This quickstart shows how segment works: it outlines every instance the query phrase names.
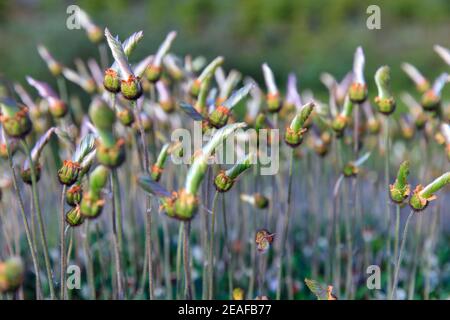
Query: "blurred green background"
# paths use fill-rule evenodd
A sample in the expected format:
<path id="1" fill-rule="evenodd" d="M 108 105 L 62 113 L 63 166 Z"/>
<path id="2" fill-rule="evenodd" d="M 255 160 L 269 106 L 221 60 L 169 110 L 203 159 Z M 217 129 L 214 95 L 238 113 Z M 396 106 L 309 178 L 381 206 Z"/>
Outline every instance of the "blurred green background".
<path id="1" fill-rule="evenodd" d="M 398 67 L 403 60 L 413 63 L 428 76 L 433 78 L 449 67 L 431 50 L 435 43 L 450 47 L 450 0 L 413 1 L 409 0 L 382 1 L 268 0 L 187 0 L 183 1 L 165 0 L 131 1 L 119 0 L 97 1 L 87 0 L 79 1 L 31 0 L 7 1 L 1 0 L 0 5 L 0 72 L 9 78 L 24 82 L 24 75 L 29 74 L 39 79 L 50 79 L 50 75 L 37 53 L 35 44 L 42 43 L 48 47 L 55 57 L 70 66 L 75 57 L 98 57 L 97 48 L 90 43 L 83 30 L 70 30 L 66 29 L 67 5 L 77 4 L 88 12 L 96 23 L 102 27 L 107 26 L 123 39 L 133 31 L 144 30 L 144 41 L 134 57 L 138 59 L 155 51 L 167 32 L 173 29 L 179 32 L 173 51 L 179 54 L 203 55 L 210 59 L 218 55 L 225 55 L 227 68 L 237 68 L 261 81 L 261 63 L 267 61 L 273 68 L 280 84 L 285 83 L 287 72 L 294 71 L 298 74 L 301 88 L 324 90 L 318 78 L 322 71 L 327 71 L 341 78 L 351 67 L 353 53 L 357 45 L 362 45 L 365 49 L 367 61 L 366 75 L 371 85 L 374 72 L 379 65 L 387 64 L 392 67 L 394 88 L 412 88 L 411 83 Z M 381 7 L 381 30 L 369 30 L 366 26 L 367 6 L 375 3 Z"/>

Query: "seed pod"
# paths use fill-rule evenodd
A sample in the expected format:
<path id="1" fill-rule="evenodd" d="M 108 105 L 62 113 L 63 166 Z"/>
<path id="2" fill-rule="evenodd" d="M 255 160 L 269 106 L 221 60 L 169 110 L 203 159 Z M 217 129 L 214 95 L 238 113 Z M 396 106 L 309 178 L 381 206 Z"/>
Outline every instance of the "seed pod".
<path id="1" fill-rule="evenodd" d="M 441 101 L 441 93 L 443 88 L 448 81 L 449 76 L 447 73 L 443 73 L 434 82 L 432 87 L 423 94 L 421 100 L 421 104 L 424 110 L 429 111 L 433 111 L 437 110 L 440 105 Z"/>
<path id="2" fill-rule="evenodd" d="M 31 169 L 29 165 L 25 168 L 22 168 L 20 173 L 22 178 L 23 182 L 29 185 L 33 184 L 32 183 L 32 178 Z M 38 163 L 34 163 L 35 168 L 34 169 L 36 177 L 36 181 L 37 183 L 40 179 L 41 175 L 41 165 Z"/>
<path id="3" fill-rule="evenodd" d="M 163 63 L 168 73 L 174 80 L 179 81 L 184 77 L 184 71 L 182 67 L 181 67 L 179 63 L 179 59 L 173 55 L 169 53 L 169 54 L 165 55 L 163 59 Z"/>
<path id="4" fill-rule="evenodd" d="M 12 257 L 4 262 L 0 262 L 0 292 L 4 293 L 7 292 L 13 292 L 19 288 L 23 281 L 24 277 L 25 269 L 22 260 L 18 257 Z"/>
<path id="5" fill-rule="evenodd" d="M 159 105 L 160 105 L 163 110 L 167 113 L 172 113 L 175 109 L 175 104 L 166 85 L 163 81 L 159 80 L 161 81 L 156 82 L 156 87 L 158 94 Z"/>
<path id="6" fill-rule="evenodd" d="M 402 70 L 407 74 L 414 83 L 416 85 L 416 89 L 421 93 L 423 93 L 429 89 L 430 85 L 429 81 L 425 78 L 417 68 L 411 64 L 407 63 L 402 63 L 401 66 Z"/>
<path id="7" fill-rule="evenodd" d="M 355 161 L 350 161 L 345 164 L 343 170 L 342 174 L 346 177 L 354 177 L 359 173 L 359 169 L 363 163 L 367 161 L 368 160 L 370 156 L 370 152 L 367 152 Z"/>
<path id="8" fill-rule="evenodd" d="M 139 79 L 133 76 L 128 76 L 130 77 L 126 80 L 121 80 L 121 85 L 120 90 L 124 98 L 135 101 L 136 100 L 140 98 L 143 92 Z"/>
<path id="9" fill-rule="evenodd" d="M 119 76 L 117 72 L 113 69 L 109 68 L 105 71 L 103 82 L 104 88 L 108 91 L 112 93 L 118 93 L 120 90 L 121 85 Z"/>
<path id="10" fill-rule="evenodd" d="M 153 180 L 157 182 L 160 180 L 164 167 L 168 154 L 170 144 L 166 143 L 162 148 L 158 156 L 156 163 L 152 166 L 151 171 L 151 176 Z"/>
<path id="11" fill-rule="evenodd" d="M 97 159 L 101 165 L 102 164 L 111 168 L 115 168 L 120 166 L 124 162 L 126 158 L 125 141 L 122 137 L 115 142 L 114 146 L 109 147 L 101 141 L 97 144 L 97 153 L 96 151 Z"/>
<path id="12" fill-rule="evenodd" d="M 308 130 L 305 128 L 305 124 L 313 110 L 315 106 L 314 102 L 310 102 L 302 107 L 299 113 L 295 116 L 291 122 L 290 126 L 286 128 L 285 138 L 285 142 L 292 148 L 296 147 L 302 143 L 303 139 L 303 134 Z"/>
<path id="13" fill-rule="evenodd" d="M 72 227 L 76 227 L 81 225 L 84 221 L 85 218 L 81 213 L 80 207 L 78 205 L 74 207 L 69 209 L 70 210 L 66 213 L 66 217 L 65 219 L 68 224 Z"/>
<path id="14" fill-rule="evenodd" d="M 375 103 L 377 104 L 379 112 L 385 115 L 390 115 L 395 111 L 396 103 L 391 93 L 390 84 L 391 79 L 390 78 L 390 68 L 387 66 L 383 66 L 378 69 L 375 75 L 375 80 L 378 90 L 378 95 L 375 99 Z"/>
<path id="15" fill-rule="evenodd" d="M 270 233 L 267 229 L 261 229 L 256 232 L 255 239 L 256 245 L 258 252 L 263 253 L 267 252 L 274 239 L 275 234 Z"/>
<path id="16" fill-rule="evenodd" d="M 133 112 L 128 108 L 124 107 L 119 109 L 116 112 L 116 116 L 118 119 L 124 126 L 131 127 L 135 120 Z"/>
<path id="17" fill-rule="evenodd" d="M 101 41 L 102 37 L 102 32 L 100 28 L 95 24 L 92 21 L 88 14 L 83 10 L 79 8 L 77 10 L 77 20 L 81 26 L 86 32 L 90 41 L 96 44 L 97 44 Z"/>
<path id="18" fill-rule="evenodd" d="M 78 178 L 81 168 L 80 164 L 78 162 L 74 162 L 70 160 L 65 160 L 63 161 L 63 165 L 58 171 L 58 178 L 61 184 L 63 184 L 69 186 L 76 182 Z"/>
<path id="19" fill-rule="evenodd" d="M 147 79 L 151 82 L 155 82 L 159 80 L 161 75 L 162 67 L 162 60 L 169 50 L 175 38 L 177 33 L 175 31 L 171 31 L 166 37 L 164 41 L 159 48 L 154 58 L 148 67 L 146 73 Z"/>
<path id="20" fill-rule="evenodd" d="M 205 175 L 208 165 L 208 160 L 216 148 L 229 136 L 238 129 L 246 126 L 246 123 L 235 123 L 226 126 L 216 131 L 211 139 L 194 158 L 187 174 L 184 188 L 178 193 L 178 197 L 174 201 L 174 217 L 183 220 L 188 220 L 192 219 L 197 209 L 198 204 L 197 193 L 201 183 Z"/>
<path id="21" fill-rule="evenodd" d="M 0 100 L 0 106 L 1 110 L 0 115 L 0 122 L 2 125 L 6 134 L 10 137 L 19 138 L 23 138 L 30 132 L 32 128 L 32 124 L 29 115 L 28 108 L 24 107 L 20 107 L 14 100 L 8 98 Z"/>
<path id="22" fill-rule="evenodd" d="M 97 218 L 101 213 L 104 206 L 105 201 L 100 196 L 100 194 L 96 194 L 95 192 L 90 191 L 88 192 L 83 194 L 83 197 L 80 206 L 80 211 L 82 215 L 86 218 L 91 219 Z"/>
<path id="23" fill-rule="evenodd" d="M 269 113 L 276 113 L 280 111 L 282 106 L 282 103 L 272 70 L 270 68 L 266 62 L 262 66 L 263 73 L 267 89 L 267 93 L 266 100 Z"/>
<path id="24" fill-rule="evenodd" d="M 355 52 L 354 56 L 353 67 L 353 73 L 354 77 L 353 82 L 350 87 L 348 93 L 350 100 L 355 103 L 360 103 L 364 102 L 367 98 L 368 92 L 367 86 L 365 82 L 364 75 L 364 69 L 365 59 L 363 51 L 361 47 L 358 47 Z"/>
<path id="25" fill-rule="evenodd" d="M 81 202 L 83 192 L 81 186 L 76 184 L 76 185 L 71 186 L 66 192 L 65 199 L 66 197 L 66 202 L 68 205 L 73 207 L 77 205 Z"/>
<path id="26" fill-rule="evenodd" d="M 28 83 L 35 88 L 38 92 L 41 98 L 47 101 L 49 110 L 51 114 L 54 118 L 58 118 L 58 119 L 63 117 L 67 114 L 68 110 L 67 105 L 63 102 L 50 85 L 44 82 L 36 80 L 29 76 L 26 77 Z"/>
<path id="27" fill-rule="evenodd" d="M 419 184 L 414 190 L 410 198 L 409 204 L 413 210 L 417 211 L 421 211 L 426 208 L 430 201 L 437 199 L 435 193 L 450 183 L 450 172 L 447 172 L 442 175 L 429 184 L 425 188 Z"/>
<path id="28" fill-rule="evenodd" d="M 348 95 L 347 95 L 345 99 L 343 108 L 341 112 L 336 116 L 331 125 L 332 128 L 338 136 L 341 136 L 347 126 L 352 113 L 353 108 L 353 104 L 351 100 Z"/>
<path id="29" fill-rule="evenodd" d="M 218 174 L 214 180 L 214 184 L 217 191 L 222 192 L 226 192 L 230 190 L 238 176 L 251 167 L 252 162 L 253 158 L 252 154 L 249 154 L 242 160 L 237 163 L 226 171 L 222 171 Z"/>
<path id="30" fill-rule="evenodd" d="M 404 161 L 400 166 L 398 171 L 396 180 L 395 180 L 394 184 L 389 186 L 389 193 L 392 201 L 400 205 L 409 195 L 410 191 L 410 186 L 407 182 L 407 178 L 409 174 L 409 161 Z"/>
<path id="31" fill-rule="evenodd" d="M 367 126 L 369 133 L 375 135 L 379 133 L 381 128 L 381 125 L 379 120 L 374 114 L 372 110 L 372 108 L 369 102 L 367 100 L 362 106 L 367 119 Z"/>
<path id="32" fill-rule="evenodd" d="M 259 193 L 255 193 L 253 196 L 254 200 L 254 204 L 257 208 L 262 209 L 266 209 L 269 205 L 269 199 L 263 195 Z"/>
<path id="33" fill-rule="evenodd" d="M 233 299 L 234 300 L 243 300 L 244 298 L 244 290 L 240 288 L 234 288 L 232 293 Z"/>
<path id="34" fill-rule="evenodd" d="M 38 52 L 41 57 L 47 65 L 48 68 L 54 77 L 57 77 L 61 75 L 62 69 L 62 64 L 55 60 L 46 47 L 41 44 L 37 46 Z"/>
<path id="35" fill-rule="evenodd" d="M 95 169 L 90 175 L 89 184 L 89 190 L 95 193 L 99 194 L 100 192 L 105 186 L 108 180 L 109 175 L 110 171 L 108 168 L 102 165 L 98 165 Z"/>
<path id="36" fill-rule="evenodd" d="M 194 97 L 196 98 L 199 94 L 201 87 L 202 84 L 205 79 L 212 76 L 217 68 L 218 67 L 223 64 L 224 60 L 224 58 L 220 56 L 216 58 L 207 66 L 205 68 L 202 72 L 198 78 L 193 81 L 189 90 L 190 94 Z"/>
<path id="37" fill-rule="evenodd" d="M 231 111 L 245 96 L 247 96 L 253 85 L 252 83 L 249 83 L 234 93 L 233 95 L 220 105 L 210 114 L 208 119 L 210 124 L 214 127 L 219 129 L 227 124 Z"/>

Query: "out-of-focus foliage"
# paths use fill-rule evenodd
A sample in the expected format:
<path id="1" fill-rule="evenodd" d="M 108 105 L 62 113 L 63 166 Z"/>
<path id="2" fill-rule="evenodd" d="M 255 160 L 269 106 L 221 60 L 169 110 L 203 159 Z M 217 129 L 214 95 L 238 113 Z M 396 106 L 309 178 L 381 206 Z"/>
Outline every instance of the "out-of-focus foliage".
<path id="1" fill-rule="evenodd" d="M 145 29 L 144 45 L 140 46 L 137 55 L 142 55 L 151 48 L 155 49 L 168 30 L 178 30 L 183 41 L 177 41 L 173 49 L 178 53 L 201 53 L 211 58 L 220 54 L 227 57 L 225 66 L 229 68 L 235 67 L 261 81 L 259 66 L 265 61 L 270 63 L 281 83 L 285 82 L 287 72 L 292 71 L 299 73 L 300 87 L 321 88 L 319 73 L 325 70 L 342 77 L 351 63 L 352 53 L 357 45 L 362 45 L 367 55 L 367 75 L 374 74 L 378 63 L 391 65 L 394 90 L 410 85 L 407 77 L 399 70 L 400 61 L 411 61 L 432 78 L 437 75 L 443 63 L 432 51 L 432 45 L 437 43 L 450 47 L 448 32 L 450 25 L 450 2 L 445 0 L 414 1 L 410 0 L 381 1 L 271 0 L 188 0 L 184 1 L 168 0 L 136 1 L 115 0 L 103 1 L 82 0 L 75 3 L 90 13 L 102 27 L 107 20 L 111 29 L 125 37 L 126 30 Z M 16 1 L 0 1 L 0 72 L 11 78 L 22 79 L 25 74 L 31 74 L 44 79 L 50 77 L 44 64 L 35 53 L 37 41 L 44 43 L 64 64 L 72 65 L 71 56 L 98 56 L 97 49 L 86 40 L 83 30 L 70 30 L 66 29 L 67 7 L 72 1 L 38 0 L 20 0 Z M 366 28 L 367 6 L 375 3 L 381 7 L 381 30 L 370 30 Z"/>

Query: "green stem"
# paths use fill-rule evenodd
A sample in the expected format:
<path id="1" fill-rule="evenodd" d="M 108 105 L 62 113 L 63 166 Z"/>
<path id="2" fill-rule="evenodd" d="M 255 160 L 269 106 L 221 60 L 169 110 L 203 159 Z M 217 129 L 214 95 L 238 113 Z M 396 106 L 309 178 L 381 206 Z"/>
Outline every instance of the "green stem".
<path id="1" fill-rule="evenodd" d="M 412 209 L 407 218 L 403 232 L 401 244 L 399 253 L 395 268 L 394 279 L 390 300 L 392 300 L 396 295 L 397 286 L 398 278 L 399 271 L 402 260 L 404 249 L 405 244 L 407 236 L 408 226 L 410 221 L 414 214 L 414 210 L 413 212 Z"/>
<path id="2" fill-rule="evenodd" d="M 9 147 L 9 143 L 7 143 L 7 149 L 8 161 L 12 174 L 13 185 L 17 196 L 24 226 L 26 235 L 27 241 L 31 255 L 36 279 L 36 297 L 39 301 L 43 296 L 40 277 L 40 273 L 38 263 L 36 256 L 36 246 L 32 238 L 31 233 L 25 211 L 24 203 L 18 185 L 17 178 L 14 167 Z"/>
<path id="3" fill-rule="evenodd" d="M 29 146 L 25 140 L 21 140 L 21 143 L 27 155 L 30 165 L 32 184 L 33 201 L 38 220 L 40 235 L 43 247 L 44 253 L 44 258 L 47 275 L 49 284 L 50 292 L 50 296 L 52 300 L 55 299 L 55 291 L 53 281 L 53 277 L 49 255 L 45 229 L 40 207 L 39 202 L 37 187 L 37 182 L 36 177 L 35 166 L 31 156 L 31 152 Z"/>
<path id="4" fill-rule="evenodd" d="M 386 197 L 387 195 L 386 203 L 387 225 L 387 230 L 388 230 L 386 238 L 387 244 L 387 248 L 386 252 L 387 258 L 387 280 L 388 296 L 392 295 L 391 294 L 392 281 L 391 258 L 391 240 L 390 225 L 391 217 L 389 200 L 390 202 L 389 189 L 390 178 L 389 165 L 389 151 L 390 147 L 389 130 L 389 119 L 387 116 L 385 119 L 385 175 L 385 179 Z"/>
<path id="5" fill-rule="evenodd" d="M 294 154 L 293 148 L 290 149 L 289 164 L 289 172 L 287 196 L 287 201 L 284 224 L 280 249 L 278 260 L 278 266 L 277 283 L 278 285 L 276 295 L 276 300 L 280 300 L 281 296 L 281 292 L 282 264 L 282 259 L 284 255 L 284 249 L 285 249 L 288 236 L 289 223 L 290 217 L 291 193 L 292 185 Z"/>
<path id="6" fill-rule="evenodd" d="M 117 293 L 117 297 L 119 300 L 123 299 L 124 295 L 123 287 L 122 282 L 122 275 L 120 255 L 120 250 L 118 240 L 118 234 L 116 221 L 117 209 L 116 205 L 117 203 L 115 198 L 117 193 L 116 191 L 117 187 L 115 181 L 111 175 L 111 184 L 113 199 L 113 204 L 111 221 L 112 221 L 113 240 L 113 244 L 115 263 L 116 269 Z M 114 168 L 113 172 L 116 170 Z"/>
<path id="7" fill-rule="evenodd" d="M 398 255 L 399 236 L 400 222 L 400 207 L 398 204 L 396 207 L 396 221 L 395 225 L 394 244 L 394 257 L 397 257 Z M 396 293 L 394 293 L 394 299 L 396 299 Z"/>
<path id="8" fill-rule="evenodd" d="M 184 227 L 183 248 L 184 269 L 185 275 L 185 299 L 187 300 L 191 300 L 192 298 L 192 284 L 191 275 L 189 247 L 190 229 L 190 222 L 188 221 L 184 221 L 186 222 L 183 222 Z"/>
<path id="9" fill-rule="evenodd" d="M 208 266 L 209 272 L 208 270 L 209 275 L 208 288 L 208 300 L 212 300 L 214 295 L 213 291 L 214 275 L 214 254 L 215 242 L 214 238 L 215 232 L 215 214 L 216 204 L 219 192 L 217 190 L 214 195 L 211 213 L 211 223 L 210 238 L 209 249 Z"/>
<path id="10" fill-rule="evenodd" d="M 61 196 L 60 206 L 61 210 L 60 221 L 60 299 L 65 301 L 66 297 L 65 292 L 66 292 L 65 288 L 65 284 L 66 264 L 65 237 L 65 211 L 64 204 L 66 189 L 66 185 L 63 185 Z"/>

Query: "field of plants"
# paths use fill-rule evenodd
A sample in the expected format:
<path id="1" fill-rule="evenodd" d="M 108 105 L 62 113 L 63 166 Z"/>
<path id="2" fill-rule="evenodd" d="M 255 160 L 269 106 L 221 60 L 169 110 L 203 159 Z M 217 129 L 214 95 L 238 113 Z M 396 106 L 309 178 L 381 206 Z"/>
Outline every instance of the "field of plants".
<path id="1" fill-rule="evenodd" d="M 47 67 L 52 81 L 43 80 L 30 73 L 23 79 L 10 78 L 5 73 L 0 80 L 0 300 L 43 299 L 320 299 L 450 299 L 450 103 L 444 99 L 450 77 L 450 50 L 438 44 L 428 49 L 443 73 L 433 79 L 413 61 L 400 61 L 401 77 L 409 79 L 409 90 L 393 91 L 391 68 L 379 56 L 379 67 L 373 75 L 366 72 L 364 47 L 354 47 L 353 63 L 346 66 L 348 73 L 341 78 L 322 70 L 317 76 L 327 94 L 317 94 L 301 85 L 301 74 L 292 73 L 282 82 L 270 60 L 260 66 L 261 82 L 237 69 L 225 69 L 226 55 L 208 59 L 200 55 L 179 55 L 172 44 L 184 41 L 175 31 L 169 32 L 158 47 L 143 48 L 141 42 L 147 31 L 129 30 L 129 34 L 118 37 L 113 29 L 101 25 L 81 9 L 76 20 L 86 32 L 86 41 L 96 48 L 96 57 L 75 56 L 63 61 L 37 40 L 35 53 Z M 148 55 L 136 57 L 136 48 Z M 73 84 L 81 90 L 71 92 Z"/>

